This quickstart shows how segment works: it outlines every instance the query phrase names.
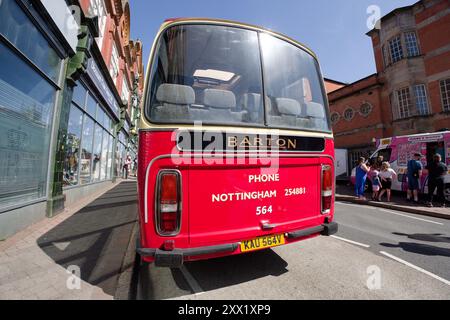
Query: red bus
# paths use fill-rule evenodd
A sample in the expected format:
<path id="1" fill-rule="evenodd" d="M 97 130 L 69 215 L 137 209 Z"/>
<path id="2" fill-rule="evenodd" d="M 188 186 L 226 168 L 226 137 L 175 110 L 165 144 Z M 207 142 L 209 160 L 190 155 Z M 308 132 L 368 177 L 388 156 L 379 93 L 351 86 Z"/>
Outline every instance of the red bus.
<path id="1" fill-rule="evenodd" d="M 240 254 L 292 243 L 320 235 L 328 236 L 337 232 L 337 225 L 334 220 L 334 141 L 330 124 L 328 104 L 318 60 L 313 52 L 301 44 L 283 35 L 255 26 L 229 21 L 205 19 L 175 19 L 163 23 L 153 46 L 147 71 L 144 102 L 139 134 L 138 180 L 140 232 L 137 250 L 142 260 L 163 267 L 179 267 L 186 261 L 193 261 Z"/>

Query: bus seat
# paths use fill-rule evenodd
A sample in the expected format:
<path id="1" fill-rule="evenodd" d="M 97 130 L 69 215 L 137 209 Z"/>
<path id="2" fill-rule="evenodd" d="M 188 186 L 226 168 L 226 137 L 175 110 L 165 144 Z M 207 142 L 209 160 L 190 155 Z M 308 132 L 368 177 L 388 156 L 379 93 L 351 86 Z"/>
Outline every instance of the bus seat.
<path id="1" fill-rule="evenodd" d="M 293 99 L 283 98 L 277 98 L 276 101 L 278 107 L 278 111 L 280 112 L 282 119 L 283 124 L 289 126 L 296 127 L 297 125 L 297 117 L 300 116 L 302 111 L 301 104 L 297 101 Z"/>
<path id="2" fill-rule="evenodd" d="M 238 122 L 242 122 L 245 114 L 245 112 L 238 112 L 234 111 L 236 108 L 236 98 L 233 92 L 225 90 L 213 89 L 206 89 L 204 92 L 204 105 L 209 109 L 212 120 L 220 120 L 220 121 L 232 119 L 234 121 Z"/>
<path id="3" fill-rule="evenodd" d="M 327 127 L 326 117 L 325 110 L 324 106 L 321 104 L 313 102 L 306 102 L 306 113 L 308 118 L 310 122 L 309 126 L 314 128 L 317 129 L 323 129 Z"/>
<path id="4" fill-rule="evenodd" d="M 163 84 L 158 88 L 157 95 L 157 99 L 162 105 L 155 108 L 155 112 L 158 117 L 163 119 L 172 120 L 190 120 L 189 106 L 195 103 L 195 93 L 192 87 L 182 85 L 170 84 Z"/>

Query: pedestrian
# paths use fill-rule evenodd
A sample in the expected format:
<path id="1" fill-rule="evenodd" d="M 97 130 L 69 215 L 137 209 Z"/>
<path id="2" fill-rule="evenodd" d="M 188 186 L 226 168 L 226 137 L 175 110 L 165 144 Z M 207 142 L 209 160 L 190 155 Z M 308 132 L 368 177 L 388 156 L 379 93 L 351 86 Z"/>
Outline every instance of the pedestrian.
<path id="1" fill-rule="evenodd" d="M 356 168 L 356 182 L 355 186 L 356 192 L 356 197 L 357 197 L 361 200 L 367 200 L 364 196 L 365 187 L 366 183 L 367 175 L 370 170 L 365 163 L 366 161 L 364 157 L 361 157 L 358 162 L 358 166 Z"/>
<path id="2" fill-rule="evenodd" d="M 381 155 L 379 155 L 376 160 L 376 164 L 379 169 L 381 168 L 384 161 L 384 157 Z"/>
<path id="3" fill-rule="evenodd" d="M 383 162 L 382 165 L 379 175 L 381 179 L 381 183 L 382 189 L 378 197 L 378 201 L 382 202 L 382 197 L 386 192 L 387 194 L 387 202 L 391 202 L 391 197 L 392 181 L 397 177 L 397 173 L 392 169 L 389 162 Z"/>
<path id="4" fill-rule="evenodd" d="M 407 165 L 407 177 L 408 181 L 407 200 L 411 202 L 413 197 L 414 201 L 417 205 L 419 202 L 420 180 L 422 176 L 422 167 L 421 160 L 422 156 L 420 153 L 416 153 L 413 155 L 413 159 L 410 160 Z"/>
<path id="5" fill-rule="evenodd" d="M 444 186 L 444 177 L 447 173 L 448 169 L 446 165 L 442 161 L 442 157 L 440 154 L 436 154 L 433 158 L 433 162 L 428 164 L 426 168 L 428 171 L 428 195 L 429 199 L 428 206 L 433 208 L 433 200 L 434 194 L 437 188 L 437 193 L 436 202 L 440 202 L 439 203 L 441 207 L 445 207 Z"/>
<path id="6" fill-rule="evenodd" d="M 127 157 L 124 163 L 123 167 L 125 179 L 128 179 L 129 172 L 132 161 L 131 160 L 131 156 L 127 156 Z"/>
<path id="7" fill-rule="evenodd" d="M 378 199 L 378 195 L 380 191 L 381 187 L 381 181 L 379 175 L 380 172 L 378 167 L 377 167 L 375 163 L 371 168 L 371 172 L 372 192 L 372 200 L 376 200 Z"/>

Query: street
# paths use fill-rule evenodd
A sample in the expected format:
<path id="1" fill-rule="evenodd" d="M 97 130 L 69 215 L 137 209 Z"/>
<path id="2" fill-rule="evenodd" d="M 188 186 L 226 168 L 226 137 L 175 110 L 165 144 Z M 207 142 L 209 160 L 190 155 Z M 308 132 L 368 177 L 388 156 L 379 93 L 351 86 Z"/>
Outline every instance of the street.
<path id="1" fill-rule="evenodd" d="M 182 269 L 163 269 L 145 265 L 140 268 L 136 299 L 185 299 L 189 300 L 218 299 L 395 299 L 450 299 L 450 238 L 448 233 L 450 221 L 382 209 L 343 203 L 336 203 L 336 219 L 340 227 L 339 233 L 334 237 L 321 237 L 290 245 L 239 256 L 189 263 L 185 264 Z M 379 274 L 379 280 L 372 281 L 374 275 Z"/>

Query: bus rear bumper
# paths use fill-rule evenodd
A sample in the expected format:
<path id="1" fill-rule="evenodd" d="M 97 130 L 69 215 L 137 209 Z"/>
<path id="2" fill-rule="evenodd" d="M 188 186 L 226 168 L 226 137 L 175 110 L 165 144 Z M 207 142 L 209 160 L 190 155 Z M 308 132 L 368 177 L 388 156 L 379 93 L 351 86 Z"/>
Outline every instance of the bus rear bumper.
<path id="1" fill-rule="evenodd" d="M 137 248 L 136 251 L 141 257 L 145 257 L 154 258 L 155 266 L 160 267 L 178 268 L 182 266 L 185 260 L 187 260 L 192 257 L 208 256 L 218 254 L 228 254 L 235 253 L 240 247 L 240 242 L 235 243 L 213 246 L 183 249 L 175 249 L 171 251 L 165 251 L 160 249 L 146 248 Z M 292 241 L 311 236 L 315 234 L 320 234 L 324 236 L 330 236 L 338 232 L 338 223 L 332 222 L 315 227 L 287 233 L 287 238 Z"/>

